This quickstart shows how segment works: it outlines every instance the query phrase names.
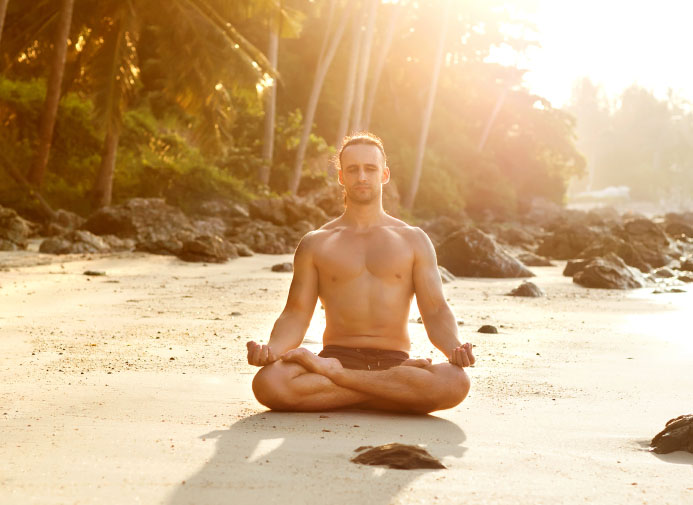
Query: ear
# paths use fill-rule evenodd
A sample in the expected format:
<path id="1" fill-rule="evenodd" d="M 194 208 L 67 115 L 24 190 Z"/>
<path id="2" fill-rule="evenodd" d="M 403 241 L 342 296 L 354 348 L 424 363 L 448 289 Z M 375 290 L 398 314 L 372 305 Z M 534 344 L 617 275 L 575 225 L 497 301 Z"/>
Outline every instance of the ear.
<path id="1" fill-rule="evenodd" d="M 383 170 L 382 179 L 382 184 L 386 184 L 389 182 L 390 178 L 390 171 L 389 167 L 386 166 Z"/>
<path id="2" fill-rule="evenodd" d="M 338 179 L 338 183 L 342 186 L 344 186 L 343 173 L 341 169 L 337 171 Z"/>

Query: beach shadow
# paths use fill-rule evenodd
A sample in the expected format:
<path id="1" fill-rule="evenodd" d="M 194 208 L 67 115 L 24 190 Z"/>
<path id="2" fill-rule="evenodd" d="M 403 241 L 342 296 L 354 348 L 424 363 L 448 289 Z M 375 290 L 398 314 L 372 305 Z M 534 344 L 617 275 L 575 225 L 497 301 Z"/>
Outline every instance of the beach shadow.
<path id="1" fill-rule="evenodd" d="M 463 431 L 454 423 L 434 416 L 415 416 L 353 411 L 342 411 L 319 413 L 281 413 L 268 411 L 239 420 L 227 430 L 218 430 L 202 436 L 207 439 L 216 439 L 216 452 L 201 469 L 178 486 L 167 502 L 171 505 L 204 505 L 238 503 L 262 504 L 281 503 L 328 503 L 332 505 L 362 503 L 385 505 L 414 480 L 429 472 L 446 472 L 450 470 L 399 470 L 354 464 L 350 462 L 356 448 L 363 445 L 379 445 L 392 442 L 424 445 L 429 452 L 449 467 L 454 466 L 467 449 L 461 445 L 466 439 Z"/>
<path id="2" fill-rule="evenodd" d="M 652 454 L 659 459 L 665 462 L 674 464 L 691 465 L 693 468 L 693 454 L 685 451 L 676 451 L 671 453 L 665 454 L 658 454 L 653 452 Z"/>

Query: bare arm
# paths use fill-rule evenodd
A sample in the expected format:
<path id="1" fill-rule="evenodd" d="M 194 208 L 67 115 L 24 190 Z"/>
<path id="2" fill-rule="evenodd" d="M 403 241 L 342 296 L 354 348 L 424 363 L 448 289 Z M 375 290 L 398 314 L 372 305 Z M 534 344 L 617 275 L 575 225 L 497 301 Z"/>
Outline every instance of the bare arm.
<path id="1" fill-rule="evenodd" d="M 418 305 L 426 331 L 433 345 L 443 352 L 450 362 L 459 366 L 468 366 L 474 363 L 471 353 L 471 344 L 460 344 L 457 324 L 453 313 L 445 299 L 434 247 L 426 234 L 422 230 L 416 229 L 415 257 L 413 273 L 414 287 Z"/>
<path id="2" fill-rule="evenodd" d="M 276 321 L 272 330 L 268 344 L 261 345 L 251 341 L 247 344 L 248 350 L 248 362 L 253 365 L 263 366 L 277 360 L 283 354 L 289 350 L 297 347 L 301 344 L 311 320 L 318 297 L 318 274 L 314 264 L 311 246 L 311 234 L 307 234 L 300 242 L 294 256 L 294 273 L 287 300 L 284 310 Z"/>

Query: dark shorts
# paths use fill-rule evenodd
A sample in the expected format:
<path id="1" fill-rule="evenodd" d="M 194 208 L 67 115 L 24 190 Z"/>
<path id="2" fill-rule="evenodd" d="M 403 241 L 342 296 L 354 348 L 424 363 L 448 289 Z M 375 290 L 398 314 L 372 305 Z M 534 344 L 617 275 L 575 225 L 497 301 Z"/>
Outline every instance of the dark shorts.
<path id="1" fill-rule="evenodd" d="M 355 348 L 332 345 L 328 345 L 317 355 L 327 358 L 337 358 L 341 363 L 344 368 L 360 370 L 385 370 L 399 365 L 410 357 L 407 352 L 400 351 L 375 349 L 365 348 Z"/>

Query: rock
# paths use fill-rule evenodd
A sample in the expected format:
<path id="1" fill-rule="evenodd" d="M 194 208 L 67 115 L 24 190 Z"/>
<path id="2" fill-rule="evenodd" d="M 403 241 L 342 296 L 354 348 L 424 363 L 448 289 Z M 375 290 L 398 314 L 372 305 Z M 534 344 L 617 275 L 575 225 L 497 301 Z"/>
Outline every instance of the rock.
<path id="1" fill-rule="evenodd" d="M 662 268 L 656 269 L 653 273 L 653 275 L 658 278 L 672 278 L 676 276 L 676 274 L 670 268 L 664 267 L 660 267 Z"/>
<path id="2" fill-rule="evenodd" d="M 573 277 L 577 273 L 583 270 L 585 267 L 591 260 L 572 260 L 567 262 L 566 266 L 563 271 L 563 276 Z"/>
<path id="3" fill-rule="evenodd" d="M 668 213 L 665 215 L 664 228 L 667 234 L 676 238 L 686 237 L 693 238 L 693 212 L 685 212 L 683 213 Z"/>
<path id="4" fill-rule="evenodd" d="M 323 210 L 329 217 L 336 217 L 343 213 L 344 209 L 344 196 L 342 187 L 335 183 L 330 183 L 321 188 L 310 195 L 312 203 Z"/>
<path id="5" fill-rule="evenodd" d="M 87 270 L 83 272 L 83 275 L 90 276 L 105 276 L 107 272 L 103 271 Z"/>
<path id="6" fill-rule="evenodd" d="M 84 224 L 82 228 L 98 235 L 114 235 L 120 238 L 132 238 L 138 243 L 138 250 L 144 250 L 148 247 L 140 248 L 140 244 L 167 241 L 182 231 L 187 231 L 194 235 L 194 228 L 191 222 L 180 209 L 166 204 L 163 199 L 155 198 L 134 198 L 121 205 L 105 207 L 93 213 Z"/>
<path id="7" fill-rule="evenodd" d="M 287 224 L 287 217 L 283 200 L 276 198 L 254 199 L 249 205 L 249 213 L 251 219 L 258 219 L 270 222 L 276 225 L 283 225 Z"/>
<path id="8" fill-rule="evenodd" d="M 394 443 L 374 447 L 370 446 L 363 446 L 356 449 L 355 452 L 365 451 L 351 459 L 353 463 L 376 466 L 380 465 L 395 469 L 442 469 L 446 468 L 441 462 L 432 456 L 424 449 L 418 446 Z"/>
<path id="9" fill-rule="evenodd" d="M 170 238 L 162 240 L 143 241 L 136 244 L 135 250 L 141 252 L 146 252 L 151 254 L 166 255 L 177 255 L 181 252 L 183 245 L 183 241 L 175 237 L 170 237 Z"/>
<path id="10" fill-rule="evenodd" d="M 525 281 L 519 286 L 510 292 L 509 295 L 513 296 L 524 297 L 543 297 L 545 294 L 540 288 L 533 283 L 528 281 Z"/>
<path id="11" fill-rule="evenodd" d="M 237 252 L 240 257 L 249 257 L 254 255 L 252 250 L 246 244 L 242 243 L 233 243 L 233 244 L 236 248 Z"/>
<path id="12" fill-rule="evenodd" d="M 436 247 L 446 240 L 450 235 L 464 227 L 468 219 L 454 219 L 449 216 L 440 216 L 432 220 L 426 222 L 421 225 L 422 230 L 427 234 Z"/>
<path id="13" fill-rule="evenodd" d="M 535 276 L 524 265 L 503 250 L 487 235 L 475 228 L 460 229 L 447 238 L 438 248 L 438 263 L 457 276 L 504 278 L 529 277 Z"/>
<path id="14" fill-rule="evenodd" d="M 680 266 L 679 269 L 683 271 L 693 272 L 693 258 L 686 258 L 686 259 L 682 261 Z"/>
<path id="15" fill-rule="evenodd" d="M 240 221 L 240 220 L 227 230 L 226 237 L 230 242 L 246 244 L 253 252 L 264 254 L 286 254 L 293 253 L 297 244 L 303 235 L 290 227 L 281 227 L 266 221 L 258 220 L 248 220 Z"/>
<path id="16" fill-rule="evenodd" d="M 643 287 L 644 283 L 640 275 L 638 275 L 625 264 L 621 258 L 612 253 L 604 257 L 594 258 L 587 263 L 582 270 L 576 273 L 573 277 L 573 282 L 585 287 L 609 289 L 630 289 Z"/>
<path id="17" fill-rule="evenodd" d="M 224 236 L 227 229 L 226 223 L 220 217 L 206 217 L 208 218 L 195 220 L 191 223 L 194 229 L 194 233 L 198 235 L 213 235 Z"/>
<path id="18" fill-rule="evenodd" d="M 19 216 L 15 210 L 0 206 L 0 251 L 26 250 L 28 243 L 28 239 L 32 232 L 33 224 Z"/>
<path id="19" fill-rule="evenodd" d="M 497 328 L 495 326 L 491 325 L 483 325 L 476 331 L 480 333 L 491 334 L 497 334 L 498 332 Z"/>
<path id="20" fill-rule="evenodd" d="M 274 272 L 293 272 L 293 264 L 289 262 L 284 262 L 286 263 L 281 263 L 273 265 L 270 269 Z"/>
<path id="21" fill-rule="evenodd" d="M 678 280 L 682 282 L 689 283 L 693 282 L 693 275 L 683 274 L 685 275 L 680 275 L 678 276 Z"/>
<path id="22" fill-rule="evenodd" d="M 39 245 L 39 252 L 51 254 L 74 254 L 97 253 L 106 253 L 111 251 L 110 247 L 102 238 L 84 230 L 75 230 L 67 234 L 56 237 L 52 237 L 45 240 Z"/>
<path id="23" fill-rule="evenodd" d="M 517 256 L 518 260 L 522 262 L 526 266 L 538 267 L 545 266 L 553 266 L 553 263 L 547 258 L 538 255 L 531 252 L 524 252 Z"/>
<path id="24" fill-rule="evenodd" d="M 651 271 L 651 266 L 644 260 L 637 247 L 616 236 L 610 235 L 602 235 L 597 238 L 594 243 L 585 248 L 579 255 L 581 258 L 590 259 L 596 257 L 604 256 L 610 253 L 614 253 L 623 259 L 626 264 L 633 267 L 637 268 L 644 273 Z"/>
<path id="25" fill-rule="evenodd" d="M 114 235 L 104 235 L 100 237 L 107 243 L 111 250 L 115 252 L 122 251 L 131 251 L 135 249 L 136 244 L 133 239 L 122 239 Z"/>
<path id="26" fill-rule="evenodd" d="M 443 283 L 448 283 L 453 281 L 456 280 L 456 277 L 444 267 L 438 265 L 438 269 Z"/>
<path id="27" fill-rule="evenodd" d="M 193 262 L 225 263 L 229 258 L 234 258 L 238 256 L 237 252 L 233 246 L 222 238 L 216 235 L 202 235 L 194 238 L 195 239 L 185 241 L 180 251 L 177 256 L 184 261 Z"/>
<path id="28" fill-rule="evenodd" d="M 578 258 L 580 254 L 586 247 L 597 239 L 600 234 L 583 224 L 572 224 L 570 225 L 563 225 L 554 230 L 552 233 L 545 237 L 537 250 L 537 254 L 555 259 L 565 260 Z"/>
<path id="29" fill-rule="evenodd" d="M 197 212 L 202 215 L 222 218 L 222 219 L 242 217 L 247 218 L 250 216 L 247 207 L 241 204 L 224 200 L 209 200 L 201 203 L 197 208 Z"/>
<path id="30" fill-rule="evenodd" d="M 513 224 L 502 227 L 497 231 L 497 236 L 500 241 L 509 245 L 518 246 L 533 246 L 537 239 L 530 233 L 518 225 Z"/>
<path id="31" fill-rule="evenodd" d="M 632 245 L 637 251 L 645 262 L 654 268 L 658 268 L 669 264 L 677 254 L 662 228 L 651 220 L 644 218 L 636 218 L 628 220 L 624 223 L 622 228 L 615 230 L 624 240 Z"/>
<path id="32" fill-rule="evenodd" d="M 288 196 L 283 198 L 284 206 L 284 210 L 287 224 L 292 225 L 301 221 L 310 223 L 310 231 L 326 223 L 329 219 L 326 213 L 319 207 L 311 203 L 307 200 L 294 196 Z"/>
<path id="33" fill-rule="evenodd" d="M 670 453 L 676 451 L 687 451 L 693 453 L 693 415 L 682 415 L 670 420 L 666 423 L 665 428 L 654 437 L 650 443 L 651 451 L 660 454 Z"/>

